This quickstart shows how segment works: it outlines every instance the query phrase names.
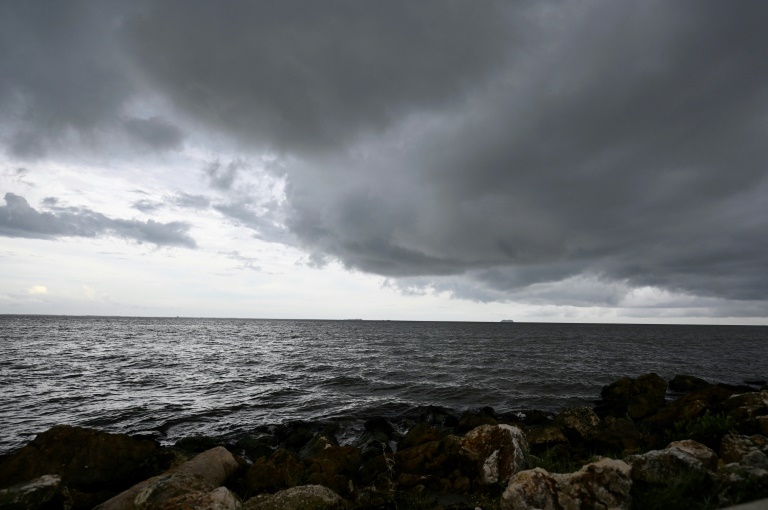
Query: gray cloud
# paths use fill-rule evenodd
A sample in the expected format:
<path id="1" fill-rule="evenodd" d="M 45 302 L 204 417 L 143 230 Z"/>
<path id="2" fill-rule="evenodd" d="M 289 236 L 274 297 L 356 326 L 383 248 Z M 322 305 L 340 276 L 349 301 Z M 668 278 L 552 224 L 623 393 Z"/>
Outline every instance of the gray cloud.
<path id="1" fill-rule="evenodd" d="M 207 197 L 200 195 L 194 195 L 183 193 L 179 193 L 171 199 L 174 204 L 181 207 L 196 209 L 207 209 L 210 205 L 210 201 Z"/>
<path id="2" fill-rule="evenodd" d="M 142 212 L 146 213 L 150 213 L 158 210 L 162 208 L 164 204 L 161 202 L 155 201 L 148 199 L 144 199 L 136 201 L 132 205 L 132 207 Z"/>
<path id="3" fill-rule="evenodd" d="M 56 208 L 54 212 L 40 212 L 30 206 L 23 197 L 10 193 L 5 193 L 6 206 L 0 206 L 0 235 L 8 237 L 18 237 L 51 239 L 59 237 L 91 237 L 114 236 L 142 243 L 148 243 L 160 246 L 176 246 L 195 248 L 197 243 L 188 234 L 189 224 L 181 222 L 162 223 L 151 220 L 144 222 L 136 220 L 114 219 L 85 208 Z"/>
<path id="4" fill-rule="evenodd" d="M 768 112 L 767 32 L 763 26 L 768 4 L 757 2 L 680 1 L 649 0 L 640 4 L 602 0 L 525 2 L 400 1 L 374 2 L 351 0 L 228 3 L 225 8 L 200 0 L 145 3 L 73 3 L 41 11 L 17 2 L 4 5 L 0 25 L 0 108 L 15 120 L 5 139 L 13 154 L 35 156 L 68 131 L 84 133 L 117 124 L 130 136 L 159 149 L 181 146 L 180 124 L 202 140 L 207 133 L 237 141 L 245 159 L 267 148 L 279 160 L 267 169 L 286 179 L 286 204 L 258 204 L 241 195 L 212 206 L 229 219 L 260 232 L 264 238 L 299 243 L 316 262 L 335 257 L 349 267 L 398 279 L 409 289 L 438 286 L 460 296 L 483 301 L 512 299 L 618 306 L 626 289 L 650 286 L 737 303 L 763 303 L 768 297 L 768 146 L 764 142 Z M 245 169 L 236 157 L 229 163 L 215 163 L 205 168 L 212 187 L 229 193 Z M 123 106 L 151 92 L 176 108 L 173 114 L 127 115 Z M 206 197 L 179 194 L 172 203 L 201 210 L 212 205 Z M 48 220 L 38 212 L 39 229 Z"/>
<path id="5" fill-rule="evenodd" d="M 238 172 L 246 168 L 247 166 L 244 161 L 238 160 L 234 160 L 224 164 L 217 160 L 209 163 L 204 167 L 204 172 L 208 177 L 212 187 L 221 190 L 227 190 L 231 189 L 237 176 Z"/>
<path id="6" fill-rule="evenodd" d="M 123 121 L 123 127 L 128 134 L 134 139 L 144 145 L 159 150 L 180 149 L 184 139 L 184 135 L 180 128 L 161 117 L 154 116 L 149 118 L 130 118 Z"/>
<path id="7" fill-rule="evenodd" d="M 136 65 L 140 67 L 150 82 L 183 110 L 215 128 L 225 130 L 250 145 L 268 146 L 278 151 L 315 150 L 339 147 L 362 133 L 386 129 L 414 110 L 433 110 L 460 99 L 476 79 L 494 71 L 518 28 L 510 24 L 509 3 L 486 1 L 481 7 L 460 1 L 420 2 L 397 1 L 379 2 L 337 0 L 318 2 L 290 0 L 278 2 L 233 2 L 225 8 L 203 1 L 152 2 L 144 14 L 125 23 L 125 37 L 129 42 Z"/>

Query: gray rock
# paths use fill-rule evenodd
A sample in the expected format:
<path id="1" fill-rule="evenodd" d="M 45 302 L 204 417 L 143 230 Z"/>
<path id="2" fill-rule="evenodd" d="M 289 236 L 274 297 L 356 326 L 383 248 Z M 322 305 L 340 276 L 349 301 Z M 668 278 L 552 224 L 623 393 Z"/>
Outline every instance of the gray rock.
<path id="1" fill-rule="evenodd" d="M 158 510 L 187 510 L 191 509 L 200 510 L 241 510 L 243 506 L 239 498 L 226 487 L 219 487 L 209 492 L 197 491 L 190 492 L 164 501 L 158 506 Z"/>
<path id="2" fill-rule="evenodd" d="M 189 461 L 163 474 L 141 482 L 96 507 L 99 510 L 124 510 L 160 508 L 164 502 L 188 493 L 197 492 L 207 493 L 212 491 L 225 482 L 227 478 L 239 468 L 238 462 L 230 452 L 222 447 L 217 447 L 200 454 Z"/>
<path id="3" fill-rule="evenodd" d="M 702 482 L 707 478 L 708 471 L 703 462 L 687 451 L 673 447 L 662 450 L 651 451 L 641 455 L 631 455 L 624 460 L 632 466 L 631 474 L 632 480 L 656 485 L 673 485 L 683 478 L 692 482 Z"/>
<path id="4" fill-rule="evenodd" d="M 632 484 L 630 476 L 630 466 L 622 461 L 604 458 L 596 462 L 583 466 L 579 471 L 568 474 L 552 474 L 540 468 L 520 472 L 513 477 L 501 497 L 500 508 L 504 510 L 579 510 L 585 508 L 630 509 L 631 501 L 630 492 Z"/>
<path id="5" fill-rule="evenodd" d="M 478 483 L 485 485 L 500 483 L 506 484 L 514 474 L 526 468 L 529 451 L 528 443 L 522 430 L 517 427 L 509 425 L 482 425 L 468 432 L 461 440 L 461 453 L 475 463 L 480 474 Z"/>
<path id="6" fill-rule="evenodd" d="M 244 506 L 244 510 L 322 510 L 338 508 L 342 505 L 343 499 L 333 491 L 320 485 L 306 485 L 289 488 L 270 495 L 264 494 L 248 499 Z"/>
<path id="7" fill-rule="evenodd" d="M 57 475 L 45 475 L 31 481 L 9 487 L 0 491 L 0 508 L 11 510 L 63 509 L 67 510 L 72 507 L 72 501 L 68 490 L 62 483 L 61 477 Z"/>

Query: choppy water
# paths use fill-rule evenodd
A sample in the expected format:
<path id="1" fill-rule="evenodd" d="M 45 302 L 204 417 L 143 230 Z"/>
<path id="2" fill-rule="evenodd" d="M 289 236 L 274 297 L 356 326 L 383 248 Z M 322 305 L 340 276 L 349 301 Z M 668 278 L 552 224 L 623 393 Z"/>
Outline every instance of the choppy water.
<path id="1" fill-rule="evenodd" d="M 191 434 L 231 434 L 261 425 L 297 419 L 355 419 L 377 415 L 394 416 L 420 405 L 441 405 L 457 411 L 489 405 L 502 412 L 531 408 L 554 410 L 595 400 L 602 386 L 624 376 L 655 372 L 668 379 L 679 373 L 693 374 L 715 382 L 739 383 L 748 379 L 768 379 L 768 327 L 539 324 L 341 321 L 299 321 L 223 319 L 0 316 L 0 453 L 16 448 L 54 424 L 67 423 L 118 432 L 155 434 L 170 442 Z"/>

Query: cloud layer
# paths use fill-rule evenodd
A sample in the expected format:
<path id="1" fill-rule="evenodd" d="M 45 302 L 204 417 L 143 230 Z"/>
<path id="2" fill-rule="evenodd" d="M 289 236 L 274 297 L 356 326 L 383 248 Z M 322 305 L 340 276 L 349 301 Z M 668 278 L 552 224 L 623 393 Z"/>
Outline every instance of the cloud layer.
<path id="1" fill-rule="evenodd" d="M 229 197 L 214 209 L 276 241 L 286 242 L 285 231 L 272 220 L 279 217 L 314 261 L 335 257 L 348 267 L 401 280 L 403 287 L 439 285 L 458 296 L 477 299 L 615 304 L 634 289 L 650 287 L 684 295 L 749 302 L 750 309 L 768 313 L 768 147 L 767 30 L 768 3 L 672 2 L 653 0 L 639 4 L 592 0 L 584 2 L 341 1 L 232 2 L 225 7 L 195 0 L 137 3 L 70 3 L 42 11 L 16 2 L 3 7 L 0 53 L 0 109 L 13 114 L 3 133 L 7 151 L 21 158 L 50 153 L 62 138 L 86 140 L 104 131 L 161 152 L 179 150 L 189 138 L 225 137 L 234 149 L 205 168 L 211 190 Z M 107 231 L 155 243 L 195 246 L 183 223 L 130 225 L 86 210 L 38 213 L 16 195 L 7 195 L 2 228 L 53 236 Z M 276 161 L 268 170 L 286 180 L 285 201 L 255 213 L 234 183 L 251 169 L 241 162 L 267 152 Z M 177 203 L 202 209 L 215 202 L 205 196 L 181 191 Z M 24 226 L 7 216 L 13 207 L 23 212 Z M 542 285 L 557 285 L 559 297 L 542 292 Z M 134 207 L 150 212 L 156 204 L 143 200 Z M 166 106 L 160 111 L 146 110 L 153 101 Z M 577 282 L 602 282 L 586 291 Z"/>
<path id="2" fill-rule="evenodd" d="M 91 237 L 114 236 L 141 243 L 149 243 L 158 246 L 177 246 L 189 248 L 196 248 L 196 242 L 188 233 L 190 225 L 183 222 L 162 223 L 151 220 L 144 222 L 137 220 L 114 219 L 85 208 L 66 208 L 56 207 L 54 212 L 40 212 L 30 206 L 25 198 L 11 193 L 5 193 L 6 206 L 0 206 L 0 236 L 51 239 L 59 237 Z"/>

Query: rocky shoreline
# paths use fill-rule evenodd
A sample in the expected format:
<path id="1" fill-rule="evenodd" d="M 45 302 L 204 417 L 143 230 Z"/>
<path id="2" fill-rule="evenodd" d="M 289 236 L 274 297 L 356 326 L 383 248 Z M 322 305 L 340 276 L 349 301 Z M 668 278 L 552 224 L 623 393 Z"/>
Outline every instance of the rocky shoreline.
<path id="1" fill-rule="evenodd" d="M 150 439 L 62 425 L 40 434 L 28 445 L 0 459 L 0 508 L 37 509 L 307 509 L 395 509 L 404 508 L 485 509 L 672 508 L 715 509 L 768 497 L 768 388 L 763 381 L 750 381 L 741 386 L 714 384 L 692 376 L 677 376 L 669 382 L 653 373 L 634 378 L 624 378 L 603 388 L 595 407 L 570 407 L 557 414 L 538 411 L 498 414 L 489 407 L 456 415 L 439 407 L 425 407 L 414 415 L 396 419 L 379 417 L 368 419 L 352 444 L 339 444 L 338 438 L 349 436 L 337 423 L 295 423 L 259 428 L 235 438 L 191 437 L 165 447 Z"/>

